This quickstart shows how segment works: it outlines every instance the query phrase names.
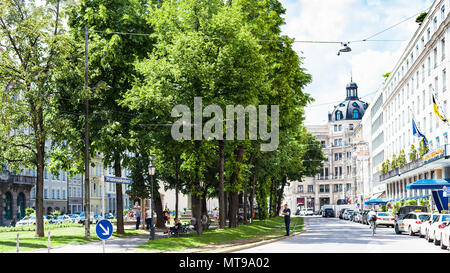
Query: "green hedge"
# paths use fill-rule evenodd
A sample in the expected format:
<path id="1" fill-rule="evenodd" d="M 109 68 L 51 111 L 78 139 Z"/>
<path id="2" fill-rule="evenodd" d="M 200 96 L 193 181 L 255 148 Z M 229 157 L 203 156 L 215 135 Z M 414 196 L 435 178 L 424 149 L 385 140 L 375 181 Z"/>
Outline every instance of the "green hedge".
<path id="1" fill-rule="evenodd" d="M 24 226 L 15 227 L 11 226 L 5 227 L 0 226 L 0 232 L 8 232 L 27 231 L 34 231 L 36 227 L 35 225 L 26 225 Z M 64 223 L 60 224 L 45 224 L 44 227 L 46 229 L 50 229 L 72 227 L 76 227 L 80 226 L 80 224 L 74 223 Z"/>

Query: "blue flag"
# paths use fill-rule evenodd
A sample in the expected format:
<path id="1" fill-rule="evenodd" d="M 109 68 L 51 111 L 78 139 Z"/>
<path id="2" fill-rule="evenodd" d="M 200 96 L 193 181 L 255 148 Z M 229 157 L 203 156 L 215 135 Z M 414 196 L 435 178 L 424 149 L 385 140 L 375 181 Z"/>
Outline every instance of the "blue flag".
<path id="1" fill-rule="evenodd" d="M 412 128 L 413 126 L 412 131 L 414 136 L 421 138 L 423 138 L 423 141 L 424 145 L 428 145 L 428 142 L 425 136 L 421 133 L 416 125 L 415 120 L 414 122 L 414 117 L 412 120 Z"/>

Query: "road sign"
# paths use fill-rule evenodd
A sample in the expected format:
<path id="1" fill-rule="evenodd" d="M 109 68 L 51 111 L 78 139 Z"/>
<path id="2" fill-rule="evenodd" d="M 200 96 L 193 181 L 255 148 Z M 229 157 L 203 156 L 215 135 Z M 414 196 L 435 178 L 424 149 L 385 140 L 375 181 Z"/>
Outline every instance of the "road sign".
<path id="1" fill-rule="evenodd" d="M 110 221 L 106 220 L 107 219 L 103 219 L 99 221 L 96 226 L 96 233 L 98 237 L 102 240 L 106 240 L 110 238 L 113 232 L 113 226 Z"/>
<path id="2" fill-rule="evenodd" d="M 115 183 L 126 184 L 130 184 L 132 183 L 132 179 L 130 178 L 119 177 L 111 176 L 104 176 L 104 182 Z"/>

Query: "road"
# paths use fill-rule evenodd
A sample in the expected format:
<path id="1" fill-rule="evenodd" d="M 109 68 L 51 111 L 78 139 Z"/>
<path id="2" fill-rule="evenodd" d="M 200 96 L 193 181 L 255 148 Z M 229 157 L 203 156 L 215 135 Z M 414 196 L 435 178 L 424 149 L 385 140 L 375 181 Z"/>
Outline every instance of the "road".
<path id="1" fill-rule="evenodd" d="M 335 218 L 326 218 L 316 216 L 312 217 L 305 217 L 305 225 L 306 231 L 298 235 L 293 236 L 280 241 L 242 250 L 238 253 L 345 253 L 448 253 L 448 251 L 440 249 L 440 247 L 428 242 L 424 239 L 417 236 L 412 237 L 406 234 L 396 235 L 393 228 L 383 227 L 378 227 L 375 236 L 372 237 L 371 231 L 368 225 L 364 225 Z"/>

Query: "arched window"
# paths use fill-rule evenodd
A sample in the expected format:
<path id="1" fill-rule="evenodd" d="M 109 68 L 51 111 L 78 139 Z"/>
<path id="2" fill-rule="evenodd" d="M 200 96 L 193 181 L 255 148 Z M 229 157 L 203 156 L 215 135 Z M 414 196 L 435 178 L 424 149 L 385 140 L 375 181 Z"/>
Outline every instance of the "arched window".
<path id="1" fill-rule="evenodd" d="M 353 117 L 354 119 L 358 119 L 359 117 L 359 113 L 357 109 L 354 109 L 353 112 Z"/>
<path id="2" fill-rule="evenodd" d="M 359 105 L 355 102 L 353 102 L 352 106 L 355 107 L 359 108 Z"/>
<path id="3" fill-rule="evenodd" d="M 12 196 L 10 192 L 7 192 L 5 195 L 5 218 L 8 219 L 12 219 Z"/>
<path id="4" fill-rule="evenodd" d="M 336 120 L 341 120 L 342 118 L 342 112 L 341 111 L 337 111 L 336 114 Z"/>

